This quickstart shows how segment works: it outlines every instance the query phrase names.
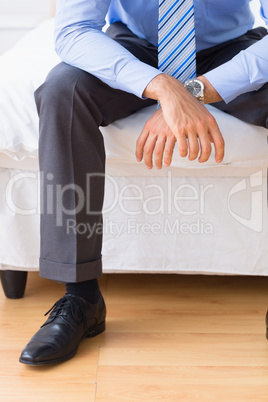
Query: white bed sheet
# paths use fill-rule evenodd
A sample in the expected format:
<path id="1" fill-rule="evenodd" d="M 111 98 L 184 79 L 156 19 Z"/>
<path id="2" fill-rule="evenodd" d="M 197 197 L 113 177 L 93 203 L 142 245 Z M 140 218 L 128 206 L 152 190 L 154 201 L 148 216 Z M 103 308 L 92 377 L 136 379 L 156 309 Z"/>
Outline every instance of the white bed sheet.
<path id="1" fill-rule="evenodd" d="M 107 173 L 115 179 L 114 186 L 109 191 L 112 181 L 108 179 L 105 200 L 106 205 L 104 216 L 105 226 L 103 256 L 104 262 L 104 272 L 171 272 L 268 275 L 267 174 L 267 130 L 243 123 L 208 106 L 216 118 L 226 140 L 226 154 L 223 164 L 217 167 L 212 156 L 209 161 L 201 166 L 180 157 L 176 150 L 172 167 L 168 169 L 148 171 L 143 164 L 136 163 L 134 153 L 136 139 L 146 120 L 153 112 L 154 106 L 102 129 L 107 151 Z M 38 134 L 38 120 L 32 93 L 44 80 L 49 70 L 59 61 L 53 50 L 53 20 L 49 20 L 18 43 L 14 49 L 0 57 L 0 229 L 0 267 L 12 266 L 21 269 L 34 269 L 38 268 L 39 242 L 39 216 L 37 210 L 38 201 L 37 158 Z M 127 187 L 131 197 L 137 197 L 137 191 L 142 191 L 143 201 L 119 200 L 111 211 L 106 211 L 114 199 L 114 188 L 120 192 Z M 144 212 L 144 205 L 158 209 L 159 198 L 153 200 L 157 191 L 165 196 L 164 207 L 158 214 Z M 180 185 L 182 189 L 180 204 L 181 214 L 176 210 L 171 197 Z M 17 214 L 11 205 L 29 210 L 29 215 Z M 13 177 L 19 177 L 9 194 L 6 189 Z M 202 198 L 204 188 L 208 188 L 204 204 Z M 128 204 L 128 214 L 124 209 L 124 203 Z M 141 209 L 140 213 L 132 214 L 137 208 Z M 212 233 L 207 233 L 205 228 L 212 228 Z"/>
<path id="2" fill-rule="evenodd" d="M 161 177 L 156 174 L 149 177 L 131 176 L 119 176 L 107 180 L 105 196 L 104 221 L 103 266 L 106 273 L 118 272 L 179 273 L 268 275 L 268 256 L 267 182 L 266 169 L 251 168 L 252 171 L 240 169 L 241 177 L 217 176 L 173 176 L 172 171 Z M 0 192 L 0 265 L 17 267 L 17 269 L 38 269 L 39 243 L 38 184 L 37 176 L 39 172 L 0 168 L 0 190 L 7 189 Z M 175 203 L 175 191 L 179 189 L 180 202 Z M 10 188 L 12 177 L 15 181 Z"/>

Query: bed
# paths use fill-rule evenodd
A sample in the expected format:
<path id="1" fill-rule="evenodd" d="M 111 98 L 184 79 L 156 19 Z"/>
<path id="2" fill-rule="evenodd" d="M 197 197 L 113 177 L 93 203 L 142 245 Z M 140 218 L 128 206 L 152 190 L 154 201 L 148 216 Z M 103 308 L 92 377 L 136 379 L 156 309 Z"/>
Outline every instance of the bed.
<path id="1" fill-rule="evenodd" d="M 207 163 L 201 165 L 180 157 L 176 150 L 171 168 L 148 171 L 144 165 L 136 162 L 134 152 L 136 140 L 145 122 L 154 110 L 152 106 L 102 129 L 107 153 L 107 172 L 104 213 L 103 273 L 167 273 L 253 275 L 268 275 L 267 174 L 268 154 L 266 129 L 249 125 L 210 106 L 208 108 L 217 120 L 226 142 L 226 154 L 222 165 L 216 165 L 213 154 Z M 33 96 L 33 92 L 44 80 L 50 69 L 60 61 L 53 49 L 53 19 L 49 19 L 25 37 L 12 49 L 0 57 L 0 221 L 0 269 L 4 272 L 25 272 L 38 270 L 39 246 L 39 183 L 38 160 L 38 119 Z"/>

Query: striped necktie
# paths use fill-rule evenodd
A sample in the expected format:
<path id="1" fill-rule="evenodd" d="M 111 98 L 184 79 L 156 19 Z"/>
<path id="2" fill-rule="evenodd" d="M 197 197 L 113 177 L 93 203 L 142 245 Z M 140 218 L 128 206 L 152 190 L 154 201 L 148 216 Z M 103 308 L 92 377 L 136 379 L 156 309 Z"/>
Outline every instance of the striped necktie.
<path id="1" fill-rule="evenodd" d="M 165 73 L 173 76 L 183 83 L 187 80 L 196 76 L 196 55 L 195 36 L 194 13 L 194 9 L 193 0 L 159 0 L 159 14 L 158 37 L 158 68 Z"/>

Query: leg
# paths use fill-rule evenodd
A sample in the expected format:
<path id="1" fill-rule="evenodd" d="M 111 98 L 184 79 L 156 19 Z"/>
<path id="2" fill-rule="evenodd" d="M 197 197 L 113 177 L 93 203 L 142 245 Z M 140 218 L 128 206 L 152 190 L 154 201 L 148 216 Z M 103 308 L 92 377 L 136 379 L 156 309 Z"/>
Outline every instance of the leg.
<path id="1" fill-rule="evenodd" d="M 267 108 L 268 100 L 268 84 L 266 84 L 257 91 L 252 92 L 241 95 L 229 103 L 227 105 L 224 101 L 212 104 L 212 106 L 216 107 L 224 112 L 232 115 L 238 118 L 243 121 L 259 126 L 266 128 L 268 128 L 268 112 Z"/>
<path id="2" fill-rule="evenodd" d="M 36 93 L 36 98 L 40 119 L 40 153 L 39 157 L 42 182 L 41 248 L 40 263 L 40 275 L 51 279 L 69 282 L 78 282 L 96 278 L 101 275 L 101 253 L 102 237 L 100 228 L 102 223 L 101 213 L 104 193 L 105 153 L 102 135 L 98 126 L 105 126 L 117 119 L 122 118 L 151 103 L 124 92 L 114 90 L 86 72 L 62 63 L 53 69 L 45 82 Z M 93 229 L 92 236 L 88 240 L 88 233 L 83 232 L 83 227 L 89 227 Z"/>
<path id="3" fill-rule="evenodd" d="M 144 101 L 126 92 L 114 90 L 96 78 L 83 71 L 62 63 L 52 70 L 46 81 L 36 92 L 36 100 L 40 118 L 40 131 L 39 158 L 43 181 L 42 186 L 41 243 L 40 270 L 40 275 L 51 279 L 69 282 L 78 282 L 96 278 L 101 275 L 101 254 L 102 236 L 99 229 L 102 223 L 101 211 L 103 202 L 104 188 L 105 153 L 102 135 L 99 130 L 99 126 L 105 126 L 118 119 L 125 117 L 154 102 L 150 100 Z M 111 26 L 108 33 L 112 37 L 126 47 L 139 58 L 150 64 L 157 64 L 157 51 L 145 41 L 137 38 L 122 24 L 116 23 Z M 79 234 L 79 228 L 83 229 L 87 225 L 95 229 L 89 241 L 88 234 Z M 90 196 L 89 201 L 85 198 Z"/>
<path id="4" fill-rule="evenodd" d="M 67 294 L 53 306 L 48 319 L 23 350 L 19 362 L 32 365 L 41 365 L 59 363 L 72 357 L 76 352 L 80 341 L 86 336 L 91 337 L 97 335 L 105 330 L 106 307 L 101 294 L 94 301 L 78 296 L 84 285 L 94 287 L 101 272 L 102 220 L 102 208 L 104 192 L 105 155 L 103 139 L 98 126 L 105 126 L 118 119 L 125 117 L 154 102 L 150 100 L 144 101 L 128 93 L 112 89 L 90 74 L 62 62 L 52 70 L 46 81 L 35 93 L 40 120 L 40 130 L 39 159 L 42 178 L 41 189 L 41 241 L 40 274 L 47 278 L 67 282 Z M 118 40 L 128 43 L 134 53 L 145 61 L 154 62 L 154 58 L 142 40 L 137 40 L 138 45 L 135 49 L 133 35 L 122 24 L 118 24 L 118 29 L 110 28 L 110 36 L 117 35 L 119 30 Z M 84 230 L 85 226 L 91 228 L 90 239 Z"/>
<path id="5" fill-rule="evenodd" d="M 268 111 L 267 107 L 268 103 L 268 84 L 266 84 L 259 90 L 241 95 L 227 105 L 225 102 L 219 102 L 212 105 L 217 108 L 242 120 L 263 127 L 268 128 Z M 265 28 L 258 28 L 250 31 L 241 37 L 220 46 L 200 52 L 197 56 L 198 75 L 201 75 L 210 70 L 220 65 L 229 60 L 241 51 L 245 49 L 268 34 Z M 266 337 L 268 340 L 268 311 L 266 317 Z"/>
<path id="6" fill-rule="evenodd" d="M 247 93 L 241 95 L 229 103 L 219 102 L 212 105 L 219 109 L 240 119 L 249 123 L 268 128 L 268 112 L 267 108 L 268 100 L 268 84 L 265 84 L 260 90 Z M 242 50 L 246 49 L 257 41 L 261 39 L 267 34 L 267 30 L 261 27 L 248 31 L 245 35 L 230 41 L 206 50 L 202 51 L 197 54 L 197 67 L 198 75 L 201 75 L 210 70 L 228 61 Z"/>

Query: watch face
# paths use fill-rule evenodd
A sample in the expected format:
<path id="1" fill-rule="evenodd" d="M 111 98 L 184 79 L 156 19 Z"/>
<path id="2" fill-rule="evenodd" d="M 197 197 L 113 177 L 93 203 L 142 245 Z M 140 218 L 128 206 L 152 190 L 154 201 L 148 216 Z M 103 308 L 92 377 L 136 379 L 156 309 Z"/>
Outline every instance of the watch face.
<path id="1" fill-rule="evenodd" d="M 192 94 L 196 97 L 197 96 L 202 92 L 202 88 L 200 83 L 196 80 L 192 80 L 185 83 L 185 85 L 186 89 Z"/>

